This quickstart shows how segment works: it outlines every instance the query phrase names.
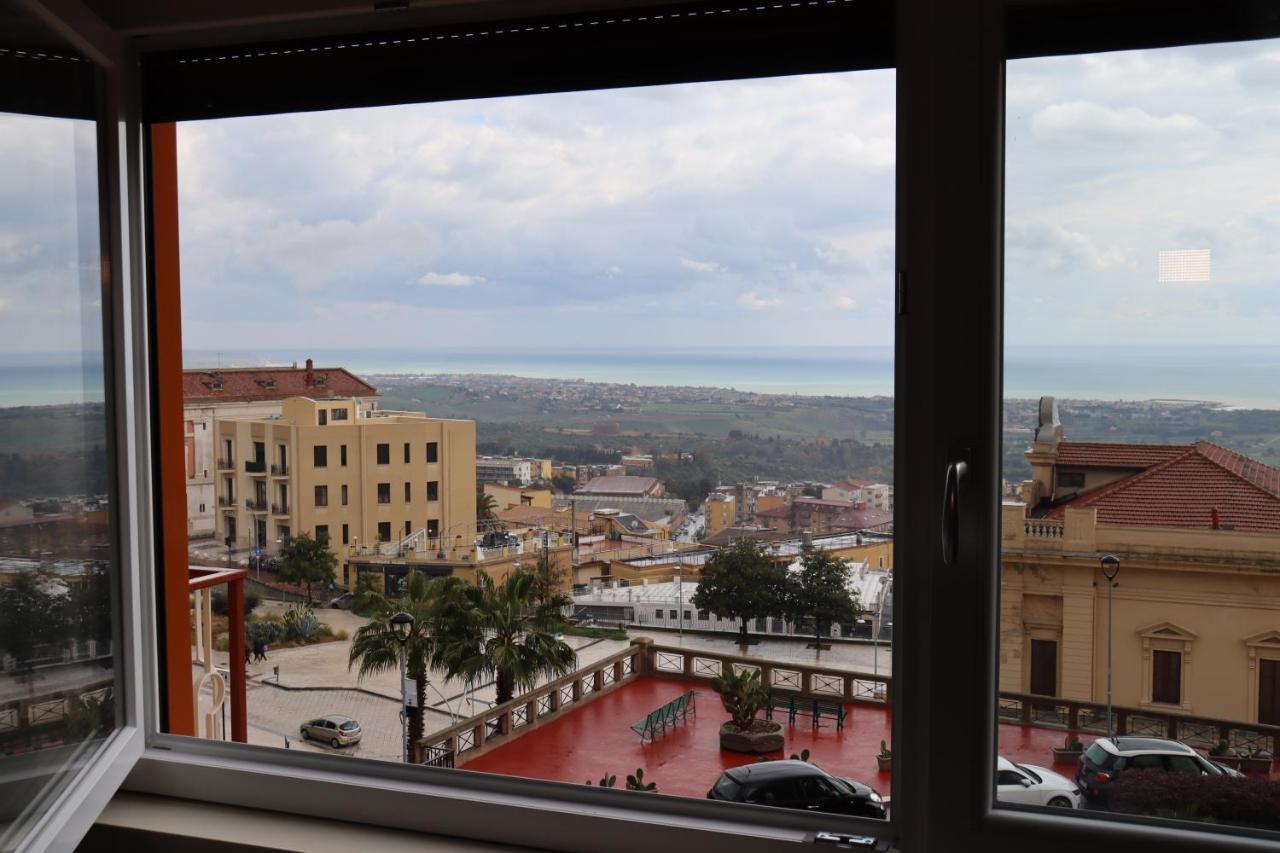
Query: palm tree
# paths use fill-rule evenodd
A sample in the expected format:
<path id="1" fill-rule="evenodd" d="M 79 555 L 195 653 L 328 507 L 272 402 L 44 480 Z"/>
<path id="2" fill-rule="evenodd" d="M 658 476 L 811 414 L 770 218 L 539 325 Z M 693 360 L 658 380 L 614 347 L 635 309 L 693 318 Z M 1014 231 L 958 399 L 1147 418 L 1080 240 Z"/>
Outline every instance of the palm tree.
<path id="1" fill-rule="evenodd" d="M 429 580 L 416 571 L 410 571 L 403 596 L 390 599 L 372 587 L 362 588 L 354 605 L 361 612 L 372 612 L 371 621 L 355 632 L 349 654 L 349 669 L 358 662 L 360 679 L 379 672 L 398 671 L 401 646 L 399 634 L 390 618 L 398 612 L 406 612 L 414 618 L 405 645 L 407 677 L 414 681 L 420 713 L 411 718 L 409 737 L 411 745 L 420 742 L 424 734 L 423 715 L 429 664 L 437 650 L 436 625 L 441 604 L 456 597 L 465 583 L 460 578 L 448 577 Z"/>
<path id="2" fill-rule="evenodd" d="M 518 687 L 522 691 L 534 689 L 540 677 L 555 678 L 573 671 L 576 666 L 576 652 L 555 636 L 555 628 L 561 619 L 561 610 L 569 600 L 558 595 L 546 600 L 539 600 L 540 584 L 537 573 L 521 570 L 510 574 L 500 583 L 495 583 L 485 571 L 478 571 L 476 584 L 457 590 L 462 594 L 442 599 L 437 621 L 438 635 L 432 662 L 446 670 L 449 677 L 459 677 L 471 682 L 490 677 L 495 681 L 497 704 L 512 700 Z"/>
<path id="3" fill-rule="evenodd" d="M 496 498 L 491 494 L 485 493 L 482 486 L 478 486 L 476 496 L 476 515 L 477 521 L 482 522 L 491 520 L 496 518 L 497 502 Z"/>

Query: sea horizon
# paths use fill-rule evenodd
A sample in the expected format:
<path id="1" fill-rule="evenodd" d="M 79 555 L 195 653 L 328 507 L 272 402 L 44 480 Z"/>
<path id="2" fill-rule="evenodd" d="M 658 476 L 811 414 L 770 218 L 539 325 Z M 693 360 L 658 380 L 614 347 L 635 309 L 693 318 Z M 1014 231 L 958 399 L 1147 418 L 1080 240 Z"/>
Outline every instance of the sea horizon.
<path id="1" fill-rule="evenodd" d="M 184 367 L 205 368 L 301 364 L 310 356 L 318 367 L 343 368 L 361 376 L 416 376 L 446 374 L 509 375 L 532 379 L 579 380 L 655 387 L 670 386 L 727 388 L 745 392 L 810 396 L 867 397 L 894 395 L 893 350 L 890 346 L 816 347 L 695 347 L 652 349 L 566 347 L 553 350 L 452 349 L 446 350 L 354 349 L 185 351 Z M 1194 346 L 1172 347 L 1134 345 L 1097 347 L 1011 346 L 1005 348 L 1005 398 L 1032 399 L 1047 395 L 1065 399 L 1112 401 L 1203 401 L 1234 408 L 1280 410 L 1280 346 Z M 0 354 L 0 407 L 96 402 L 102 401 L 101 365 L 81 362 L 79 353 Z"/>

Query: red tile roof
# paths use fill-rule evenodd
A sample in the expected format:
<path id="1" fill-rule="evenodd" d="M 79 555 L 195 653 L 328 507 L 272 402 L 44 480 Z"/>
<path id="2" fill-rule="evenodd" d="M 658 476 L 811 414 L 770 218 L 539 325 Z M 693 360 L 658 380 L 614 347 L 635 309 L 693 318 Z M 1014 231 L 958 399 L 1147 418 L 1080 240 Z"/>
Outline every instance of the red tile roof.
<path id="1" fill-rule="evenodd" d="M 830 520 L 830 525 L 857 530 L 880 527 L 892 523 L 893 519 L 893 512 L 868 507 L 861 509 L 854 509 L 840 514 Z"/>
<path id="2" fill-rule="evenodd" d="M 809 497 L 796 497 L 793 502 L 794 504 L 824 510 L 831 510 L 852 509 L 854 504 L 848 501 L 832 500 Z"/>
<path id="3" fill-rule="evenodd" d="M 1074 442 L 1062 441 L 1058 444 L 1056 464 L 1061 467 L 1088 467 L 1145 469 L 1180 455 L 1191 449 L 1191 445 L 1116 444 L 1104 443 Z"/>
<path id="4" fill-rule="evenodd" d="M 1107 524 L 1212 529 L 1215 509 L 1221 526 L 1250 531 L 1280 531 L 1280 470 L 1203 440 L 1194 445 L 1179 447 L 1180 453 L 1140 472 L 1080 496 L 1056 507 L 1048 513 L 1048 517 L 1062 517 L 1067 506 L 1097 506 L 1098 522 Z"/>
<path id="5" fill-rule="evenodd" d="M 785 504 L 777 507 L 755 511 L 756 517 L 773 518 L 780 518 L 782 519 L 789 518 L 791 514 L 791 507 Z"/>
<path id="6" fill-rule="evenodd" d="M 298 396 L 322 398 L 370 397 L 379 394 L 375 388 L 342 368 L 311 367 L 309 363 L 307 367 L 226 368 L 215 370 L 183 370 L 183 396 L 186 403 L 204 403 L 220 401 L 243 402 L 283 399 Z M 221 382 L 221 390 L 215 390 L 215 383 Z M 273 381 L 275 386 L 267 387 Z"/>

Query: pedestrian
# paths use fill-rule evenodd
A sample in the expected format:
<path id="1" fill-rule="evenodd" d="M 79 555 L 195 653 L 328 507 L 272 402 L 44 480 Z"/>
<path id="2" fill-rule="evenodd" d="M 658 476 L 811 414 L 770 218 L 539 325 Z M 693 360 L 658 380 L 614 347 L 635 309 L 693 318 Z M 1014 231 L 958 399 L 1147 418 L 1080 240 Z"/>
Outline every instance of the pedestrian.
<path id="1" fill-rule="evenodd" d="M 265 662 L 267 660 L 267 656 L 268 646 L 266 642 L 261 642 L 259 649 L 260 649 L 259 654 L 260 660 Z"/>
<path id="2" fill-rule="evenodd" d="M 249 644 L 246 642 L 245 647 L 244 656 L 246 665 L 252 663 L 252 650 Z"/>

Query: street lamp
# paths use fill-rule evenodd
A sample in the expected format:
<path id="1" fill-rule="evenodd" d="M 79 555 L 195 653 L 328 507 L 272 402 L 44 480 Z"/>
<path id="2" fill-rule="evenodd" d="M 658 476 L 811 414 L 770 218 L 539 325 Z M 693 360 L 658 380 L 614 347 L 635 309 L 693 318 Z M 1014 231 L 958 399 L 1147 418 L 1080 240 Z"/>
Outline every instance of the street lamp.
<path id="1" fill-rule="evenodd" d="M 1107 734 L 1108 738 L 1113 737 L 1112 689 L 1112 660 L 1113 650 L 1112 633 L 1113 629 L 1112 610 L 1112 593 L 1120 567 L 1120 561 L 1116 556 L 1108 554 L 1100 558 L 1101 571 L 1107 582 L 1108 597 L 1107 634 Z"/>
<path id="2" fill-rule="evenodd" d="M 399 662 L 402 699 L 401 719 L 402 723 L 402 763 L 408 763 L 408 701 L 406 685 L 406 644 L 415 619 L 412 615 L 402 611 L 395 614 L 389 620 L 400 646 Z"/>

